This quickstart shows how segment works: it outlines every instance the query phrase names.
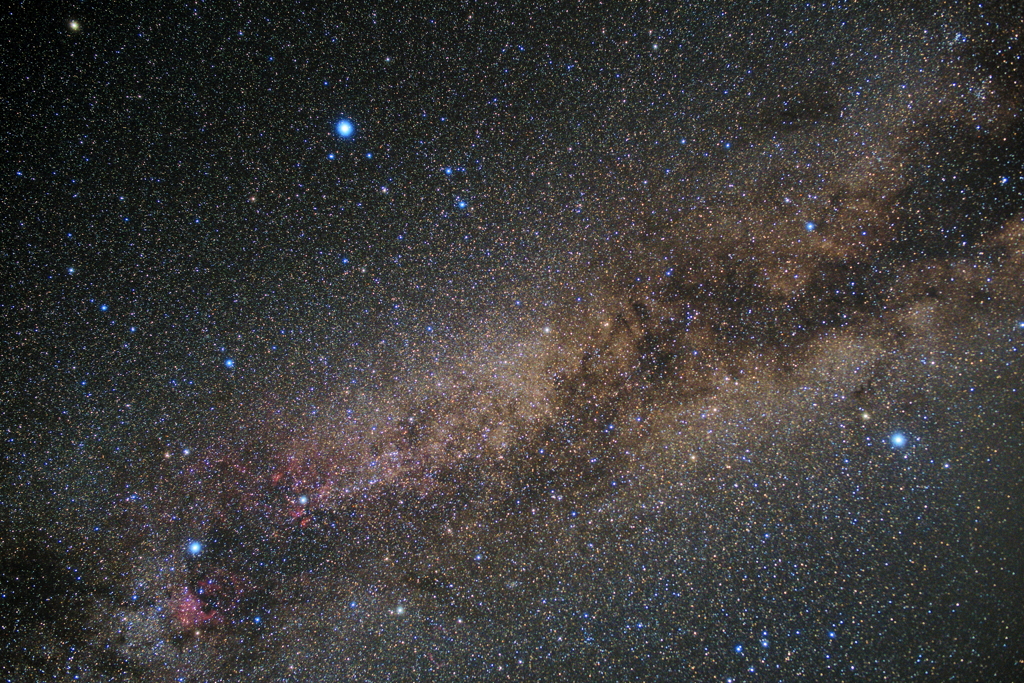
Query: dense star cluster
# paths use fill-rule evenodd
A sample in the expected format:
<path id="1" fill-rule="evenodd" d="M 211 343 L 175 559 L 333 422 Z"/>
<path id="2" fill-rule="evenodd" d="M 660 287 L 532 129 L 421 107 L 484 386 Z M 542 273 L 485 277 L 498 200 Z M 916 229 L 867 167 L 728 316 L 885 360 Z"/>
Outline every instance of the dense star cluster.
<path id="1" fill-rule="evenodd" d="M 340 4 L 188 2 L 20 5 L 2 16 L 3 125 L 0 357 L 0 679 L 10 681 L 857 681 L 1024 680 L 1024 15 L 1014 2 L 879 2 L 405 3 L 401 9 Z"/>

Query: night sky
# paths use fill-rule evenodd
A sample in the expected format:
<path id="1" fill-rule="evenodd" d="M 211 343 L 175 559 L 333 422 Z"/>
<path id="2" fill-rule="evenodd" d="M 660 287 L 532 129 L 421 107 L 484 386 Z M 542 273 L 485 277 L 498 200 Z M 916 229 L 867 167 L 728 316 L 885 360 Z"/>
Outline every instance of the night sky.
<path id="1" fill-rule="evenodd" d="M 22 4 L 0 17 L 0 179 L 0 681 L 240 681 L 1024 681 L 1024 15 L 1015 2 L 888 2 L 405 3 L 397 10 L 348 3 L 188 2 Z"/>

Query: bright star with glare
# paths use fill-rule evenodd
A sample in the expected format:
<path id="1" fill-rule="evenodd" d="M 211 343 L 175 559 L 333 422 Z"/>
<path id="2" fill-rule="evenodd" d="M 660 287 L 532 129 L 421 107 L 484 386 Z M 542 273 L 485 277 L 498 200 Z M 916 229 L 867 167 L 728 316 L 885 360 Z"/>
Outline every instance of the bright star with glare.
<path id="1" fill-rule="evenodd" d="M 235 362 L 233 359 L 229 358 L 224 361 L 225 368 L 226 367 L 229 369 L 233 369 L 235 366 Z"/>
<path id="2" fill-rule="evenodd" d="M 200 554 L 203 548 L 202 544 L 198 541 L 191 541 L 188 546 L 188 552 L 194 556 Z"/>
<path id="3" fill-rule="evenodd" d="M 340 119 L 336 125 L 336 131 L 341 138 L 349 138 L 354 134 L 355 130 L 354 124 L 349 119 Z"/>
<path id="4" fill-rule="evenodd" d="M 80 30 L 80 24 L 79 22 L 75 20 L 71 20 L 68 25 L 70 30 L 72 31 L 76 31 Z"/>
<path id="5" fill-rule="evenodd" d="M 899 432 L 897 432 L 891 435 L 890 440 L 891 445 L 896 448 L 901 448 L 905 446 L 907 442 L 906 436 Z"/>
<path id="6" fill-rule="evenodd" d="M 810 221 L 809 221 L 805 223 L 805 227 L 806 231 L 811 232 L 813 232 L 816 228 L 816 224 Z"/>

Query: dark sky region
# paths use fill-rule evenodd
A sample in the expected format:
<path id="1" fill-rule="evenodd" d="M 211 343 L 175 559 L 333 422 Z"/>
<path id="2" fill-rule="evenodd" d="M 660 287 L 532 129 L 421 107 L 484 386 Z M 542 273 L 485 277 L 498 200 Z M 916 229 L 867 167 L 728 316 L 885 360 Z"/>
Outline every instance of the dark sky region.
<path id="1" fill-rule="evenodd" d="M 176 2 L 19 3 L 1 16 L 0 230 L 0 679 L 13 682 L 412 681 L 1024 681 L 1024 161 L 1022 12 L 1015 2 L 650 2 L 640 3 L 434 3 Z"/>

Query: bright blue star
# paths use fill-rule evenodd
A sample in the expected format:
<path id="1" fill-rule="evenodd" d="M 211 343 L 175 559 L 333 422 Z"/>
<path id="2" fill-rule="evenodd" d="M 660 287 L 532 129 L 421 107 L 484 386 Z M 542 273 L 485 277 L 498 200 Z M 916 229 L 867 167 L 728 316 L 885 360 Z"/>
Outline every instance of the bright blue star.
<path id="1" fill-rule="evenodd" d="M 890 437 L 890 441 L 891 445 L 895 448 L 901 448 L 905 446 L 907 442 L 907 438 L 903 433 L 899 432 L 894 432 Z"/>
<path id="2" fill-rule="evenodd" d="M 336 123 L 336 130 L 339 136 L 343 138 L 349 138 L 354 134 L 355 130 L 354 124 L 349 120 L 343 118 Z"/>
<path id="3" fill-rule="evenodd" d="M 235 366 L 235 362 L 233 359 L 229 358 L 224 361 L 225 368 L 226 367 L 229 369 L 233 369 Z"/>
<path id="4" fill-rule="evenodd" d="M 459 209 L 466 209 L 468 205 L 466 201 L 459 199 L 456 204 Z"/>
<path id="5" fill-rule="evenodd" d="M 194 556 L 199 554 L 202 552 L 203 548 L 202 544 L 198 541 L 191 541 L 188 546 L 188 552 Z"/>
<path id="6" fill-rule="evenodd" d="M 811 232 L 813 232 L 816 228 L 816 224 L 813 222 L 809 221 L 805 223 L 805 227 L 806 231 Z"/>

